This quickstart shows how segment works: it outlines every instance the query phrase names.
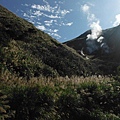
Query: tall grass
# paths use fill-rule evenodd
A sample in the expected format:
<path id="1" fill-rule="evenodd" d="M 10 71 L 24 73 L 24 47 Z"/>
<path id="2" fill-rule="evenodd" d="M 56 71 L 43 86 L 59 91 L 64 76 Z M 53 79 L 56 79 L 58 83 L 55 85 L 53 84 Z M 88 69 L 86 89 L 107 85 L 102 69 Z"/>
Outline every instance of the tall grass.
<path id="1" fill-rule="evenodd" d="M 111 77 L 104 76 L 100 76 L 82 77 L 73 76 L 70 78 L 66 76 L 67 77 L 58 77 L 54 78 L 50 77 L 45 77 L 41 76 L 38 78 L 32 78 L 29 80 L 24 79 L 26 78 L 21 78 L 16 76 L 12 74 L 7 71 L 6 71 L 1 74 L 0 79 L 0 88 L 7 96 L 9 101 L 8 105 L 10 106 L 9 112 L 11 111 L 15 111 L 14 114 L 9 120 L 43 120 L 89 120 L 120 120 L 120 115 L 119 113 L 120 109 L 120 105 L 119 101 L 120 97 L 120 82 Z"/>

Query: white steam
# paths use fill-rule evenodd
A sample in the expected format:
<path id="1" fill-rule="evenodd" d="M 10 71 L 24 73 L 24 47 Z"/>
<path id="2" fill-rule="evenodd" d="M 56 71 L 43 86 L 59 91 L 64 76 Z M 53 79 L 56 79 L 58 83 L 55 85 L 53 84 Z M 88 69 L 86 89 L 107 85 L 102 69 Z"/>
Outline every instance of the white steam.
<path id="1" fill-rule="evenodd" d="M 113 26 L 116 26 L 120 24 L 120 14 L 117 14 L 115 17 L 116 19 L 114 23 L 113 22 Z"/>
<path id="2" fill-rule="evenodd" d="M 109 53 L 110 51 L 109 47 L 106 43 L 102 43 L 100 47 L 101 47 L 104 53 Z"/>
<path id="3" fill-rule="evenodd" d="M 99 26 L 99 21 L 95 22 L 94 21 L 91 25 L 90 23 L 91 32 L 92 33 L 87 35 L 87 39 L 95 40 L 96 39 L 101 35 L 102 31 L 102 29 L 100 25 Z"/>
<path id="4" fill-rule="evenodd" d="M 97 42 L 102 43 L 104 39 L 103 35 L 102 37 L 101 35 L 97 40 Z"/>
<path id="5" fill-rule="evenodd" d="M 88 34 L 87 37 L 86 41 L 87 49 L 87 50 L 89 53 L 90 54 L 97 50 L 102 49 L 103 49 L 103 52 L 108 53 L 109 53 L 109 48 L 107 44 L 106 45 L 105 40 L 103 36 L 101 36 L 102 34 L 102 26 L 101 28 L 99 19 L 94 15 L 96 14 L 91 13 L 90 9 L 90 5 L 86 4 L 85 3 L 82 7 L 81 5 L 81 8 L 84 14 L 85 13 L 87 16 L 87 20 L 89 24 L 88 24 L 91 29 L 91 34 Z"/>
<path id="6" fill-rule="evenodd" d="M 85 4 L 81 6 L 81 8 L 84 13 L 88 13 L 89 12 L 89 8 L 91 8 L 86 4 Z"/>

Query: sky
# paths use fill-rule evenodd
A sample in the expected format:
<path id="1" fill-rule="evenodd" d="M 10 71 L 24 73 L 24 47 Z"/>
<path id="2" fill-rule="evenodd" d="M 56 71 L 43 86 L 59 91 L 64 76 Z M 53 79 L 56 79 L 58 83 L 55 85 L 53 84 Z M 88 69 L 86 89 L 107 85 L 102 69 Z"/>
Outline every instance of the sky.
<path id="1" fill-rule="evenodd" d="M 34 24 L 37 28 L 47 33 L 57 40 L 62 43 L 63 42 L 67 41 L 79 36 L 80 35 L 86 31 L 90 29 L 94 31 L 96 30 L 98 31 L 102 29 L 105 29 L 113 27 L 119 25 L 120 21 L 120 0 L 0 0 L 0 5 L 4 6 L 5 7 L 9 10 L 16 14 L 18 16 L 25 19 L 30 22 Z"/>

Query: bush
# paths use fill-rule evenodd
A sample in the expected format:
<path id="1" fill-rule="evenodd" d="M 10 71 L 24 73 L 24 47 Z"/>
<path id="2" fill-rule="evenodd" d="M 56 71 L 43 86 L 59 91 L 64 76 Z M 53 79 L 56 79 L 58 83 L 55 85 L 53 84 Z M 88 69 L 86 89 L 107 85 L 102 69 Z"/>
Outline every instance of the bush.
<path id="1" fill-rule="evenodd" d="M 50 119 L 51 115 L 50 117 L 49 115 L 52 109 L 53 105 L 53 97 L 48 93 L 47 92 L 47 91 L 36 86 L 37 87 L 19 87 L 15 88 L 12 90 L 12 94 L 10 100 L 10 104 L 11 108 L 15 110 L 16 112 L 15 116 L 15 120 L 29 120 L 46 119 Z"/>
<path id="2" fill-rule="evenodd" d="M 8 118 L 9 119 L 14 116 L 14 111 L 10 111 L 10 107 L 7 95 L 5 94 L 4 93 L 1 89 L 0 92 L 0 120 L 4 120 Z"/>
<path id="3" fill-rule="evenodd" d="M 89 120 L 102 120 L 120 120 L 120 101 L 119 103 L 120 97 L 120 82 L 109 78 L 97 78 L 93 79 L 89 77 L 87 78 L 82 78 L 84 77 L 79 78 L 75 77 L 71 78 L 66 77 L 66 78 L 61 77 L 57 78 L 40 78 L 35 79 L 35 78 L 28 81 L 24 81 L 24 79 L 17 79 L 14 77 L 8 77 L 10 80 L 10 78 L 15 80 L 9 81 L 7 78 L 7 82 L 4 78 L 1 79 L 0 89 L 5 92 L 0 96 L 8 94 L 7 98 L 5 98 L 5 102 L 8 98 L 9 102 L 5 103 L 6 104 L 10 106 L 10 109 L 4 108 L 4 106 L 1 107 L 6 111 L 6 115 L 7 114 L 14 110 L 15 112 L 15 118 L 14 116 L 8 119 L 9 120 L 63 120 Z M 1 101 L 1 96 L 0 99 L 0 106 L 4 104 Z"/>

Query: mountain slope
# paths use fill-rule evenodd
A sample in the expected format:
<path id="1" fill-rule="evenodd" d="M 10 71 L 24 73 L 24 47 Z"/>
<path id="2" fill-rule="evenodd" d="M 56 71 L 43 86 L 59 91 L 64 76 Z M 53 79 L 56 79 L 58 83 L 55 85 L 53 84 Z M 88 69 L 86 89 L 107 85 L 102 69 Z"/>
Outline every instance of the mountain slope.
<path id="1" fill-rule="evenodd" d="M 92 34 L 90 30 L 87 31 L 78 37 L 72 40 L 65 42 L 64 44 L 68 45 L 68 46 L 73 48 L 82 56 L 86 58 L 89 58 L 90 62 L 95 64 L 95 65 L 99 67 L 97 68 L 103 71 L 103 74 L 108 74 L 106 73 L 112 74 L 116 74 L 116 70 L 117 68 L 120 64 L 120 47 L 120 25 L 118 25 L 118 26 L 104 30 L 101 31 L 103 32 L 99 35 L 97 39 L 89 39 L 88 41 L 88 35 L 90 35 Z"/>
<path id="2" fill-rule="evenodd" d="M 0 58 L 0 67 L 1 71 L 7 70 L 14 74 L 16 74 L 20 76 L 25 77 L 29 79 L 31 77 L 38 77 L 42 75 L 47 76 L 58 76 L 58 75 L 63 76 L 82 75 L 87 73 L 85 72 L 89 72 L 90 67 L 88 62 L 85 60 L 77 53 L 72 49 L 58 42 L 47 34 L 37 29 L 30 23 L 23 19 L 18 17 L 14 14 L 5 8 L 1 6 L 0 7 Z"/>
<path id="3" fill-rule="evenodd" d="M 75 50 L 79 50 L 78 51 L 82 49 L 84 45 L 85 47 L 86 43 L 87 35 L 91 33 L 91 31 L 89 30 L 87 31 L 76 38 L 73 39 L 65 42 L 63 43 L 75 49 Z"/>

